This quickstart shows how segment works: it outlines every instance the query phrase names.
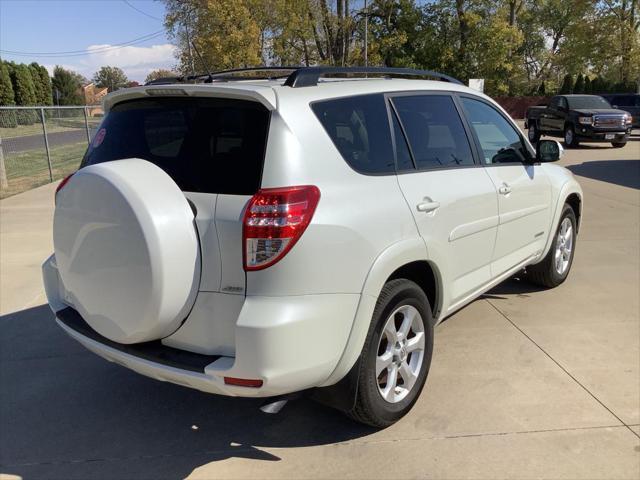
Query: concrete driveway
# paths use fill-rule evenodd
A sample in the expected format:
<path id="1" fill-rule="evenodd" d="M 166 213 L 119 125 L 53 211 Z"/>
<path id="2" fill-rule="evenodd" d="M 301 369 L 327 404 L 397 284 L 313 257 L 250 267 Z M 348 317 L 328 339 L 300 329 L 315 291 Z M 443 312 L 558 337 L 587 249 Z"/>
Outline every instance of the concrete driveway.
<path id="1" fill-rule="evenodd" d="M 51 250 L 52 185 L 0 201 L 0 312 L 0 473 L 28 478 L 431 478 L 640 478 L 640 140 L 637 136 L 623 149 L 590 146 L 568 152 L 563 161 L 580 179 L 587 201 L 571 277 L 560 288 L 545 291 L 517 279 L 508 280 L 437 327 L 434 357 L 426 388 L 411 414 L 394 426 L 380 432 L 355 424 L 334 411 L 305 400 L 290 403 L 277 417 L 259 414 L 257 401 L 213 396 L 144 378 L 90 354 L 63 334 L 54 323 L 40 287 L 39 265 Z"/>

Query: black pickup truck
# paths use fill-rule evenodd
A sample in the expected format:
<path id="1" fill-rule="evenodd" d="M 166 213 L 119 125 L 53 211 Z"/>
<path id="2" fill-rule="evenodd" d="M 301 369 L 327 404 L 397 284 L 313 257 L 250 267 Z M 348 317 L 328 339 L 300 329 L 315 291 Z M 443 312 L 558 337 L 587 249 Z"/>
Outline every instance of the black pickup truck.
<path id="1" fill-rule="evenodd" d="M 537 142 L 541 135 L 564 137 L 564 142 L 567 147 L 577 147 L 580 142 L 610 142 L 615 147 L 624 147 L 631 131 L 632 116 L 623 110 L 615 109 L 602 97 L 594 95 L 560 95 L 552 98 L 548 106 L 542 106 L 530 107 L 526 113 L 525 126 L 528 130 L 528 138 L 533 143 Z"/>

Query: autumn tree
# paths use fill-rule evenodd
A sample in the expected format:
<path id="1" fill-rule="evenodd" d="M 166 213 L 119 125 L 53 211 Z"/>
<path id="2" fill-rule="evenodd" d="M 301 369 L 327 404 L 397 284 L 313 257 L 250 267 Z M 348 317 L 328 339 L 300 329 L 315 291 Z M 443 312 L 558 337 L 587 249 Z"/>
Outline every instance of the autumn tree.
<path id="1" fill-rule="evenodd" d="M 127 87 L 129 80 L 122 69 L 118 67 L 107 66 L 103 66 L 94 74 L 93 81 L 99 88 L 108 88 L 109 92 L 112 92 Z"/>
<path id="2" fill-rule="evenodd" d="M 175 77 L 180 76 L 177 73 L 166 69 L 158 69 L 150 72 L 145 79 L 145 83 L 148 83 L 152 81 L 156 80 L 160 78 Z"/>

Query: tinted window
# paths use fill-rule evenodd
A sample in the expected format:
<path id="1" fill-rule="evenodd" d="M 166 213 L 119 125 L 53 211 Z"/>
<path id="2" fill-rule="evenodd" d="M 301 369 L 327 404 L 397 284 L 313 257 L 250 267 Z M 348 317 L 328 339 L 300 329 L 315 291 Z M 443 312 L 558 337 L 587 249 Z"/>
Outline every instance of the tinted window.
<path id="1" fill-rule="evenodd" d="M 553 97 L 550 102 L 549 106 L 553 108 L 557 108 L 559 106 L 560 102 L 560 97 Z"/>
<path id="2" fill-rule="evenodd" d="M 255 102 L 235 100 L 196 98 L 151 98 L 124 102 L 114 106 L 105 118 L 83 160 L 82 166 L 120 159 L 141 158 L 153 163 L 166 171 L 183 191 L 250 195 L 259 189 L 270 113 L 263 106 Z"/>
<path id="3" fill-rule="evenodd" d="M 351 167 L 360 172 L 377 174 L 382 173 L 394 173 L 395 169 L 387 111 L 384 98 L 381 94 L 351 97 L 313 103 L 312 109 L 344 159 Z"/>
<path id="4" fill-rule="evenodd" d="M 446 95 L 414 95 L 395 97 L 393 102 L 402 123 L 418 169 L 426 169 L 468 165 L 474 165 L 472 153 L 462 122 L 459 116 L 452 98 Z"/>
<path id="5" fill-rule="evenodd" d="M 472 126 L 478 139 L 484 155 L 485 164 L 523 162 L 530 157 L 517 131 L 497 110 L 483 102 L 463 96 L 462 100 L 468 119 Z"/>

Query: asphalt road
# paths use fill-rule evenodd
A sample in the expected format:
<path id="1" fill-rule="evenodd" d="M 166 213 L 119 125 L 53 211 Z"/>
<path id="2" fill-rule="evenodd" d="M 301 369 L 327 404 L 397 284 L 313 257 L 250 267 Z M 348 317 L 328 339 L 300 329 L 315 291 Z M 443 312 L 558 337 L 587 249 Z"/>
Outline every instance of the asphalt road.
<path id="1" fill-rule="evenodd" d="M 543 290 L 516 278 L 505 282 L 436 327 L 434 356 L 427 384 L 413 411 L 397 424 L 380 432 L 355 424 L 338 413 L 306 400 L 292 402 L 277 416 L 260 414 L 259 401 L 218 397 L 145 378 L 90 354 L 56 327 L 40 286 L 39 265 L 51 249 L 53 184 L 0 201 L 0 350 L 0 473 L 28 478 L 155 478 L 505 478 L 640 479 L 640 141 L 632 141 L 623 149 L 594 146 L 568 151 L 562 162 L 578 176 L 585 192 L 585 211 L 572 272 L 566 283 L 554 290 Z"/>
<path id="2" fill-rule="evenodd" d="M 45 148 L 44 136 L 41 134 L 7 138 L 2 140 L 2 146 L 4 154 L 17 153 L 24 151 Z M 63 145 L 83 142 L 87 142 L 87 136 L 86 131 L 83 127 L 82 129 L 71 130 L 49 133 L 47 135 L 50 148 Z"/>

